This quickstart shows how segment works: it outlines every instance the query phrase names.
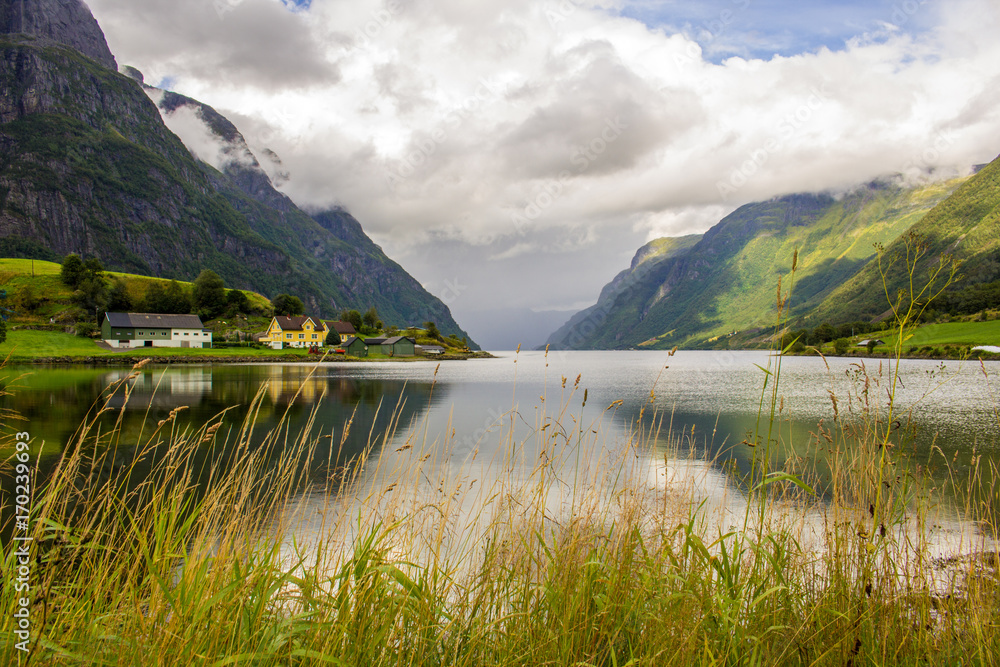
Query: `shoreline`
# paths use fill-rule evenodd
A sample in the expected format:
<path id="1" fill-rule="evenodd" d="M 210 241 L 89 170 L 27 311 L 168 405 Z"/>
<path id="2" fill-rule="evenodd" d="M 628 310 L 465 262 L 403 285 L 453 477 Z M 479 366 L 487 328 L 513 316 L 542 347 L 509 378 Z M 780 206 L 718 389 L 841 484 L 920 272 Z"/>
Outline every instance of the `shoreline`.
<path id="1" fill-rule="evenodd" d="M 231 365 L 281 363 L 316 364 L 341 363 L 376 363 L 399 362 L 405 363 L 451 361 L 497 358 L 487 352 L 475 352 L 467 355 L 448 354 L 433 358 L 425 357 L 412 357 L 368 359 L 335 355 L 325 358 L 321 356 L 283 355 L 270 357 L 261 355 L 228 356 L 212 355 L 143 355 L 125 356 L 111 355 L 28 357 L 8 356 L 7 363 L 13 365 L 54 365 L 132 366 L 143 361 L 158 365 L 183 364 L 210 364 Z"/>

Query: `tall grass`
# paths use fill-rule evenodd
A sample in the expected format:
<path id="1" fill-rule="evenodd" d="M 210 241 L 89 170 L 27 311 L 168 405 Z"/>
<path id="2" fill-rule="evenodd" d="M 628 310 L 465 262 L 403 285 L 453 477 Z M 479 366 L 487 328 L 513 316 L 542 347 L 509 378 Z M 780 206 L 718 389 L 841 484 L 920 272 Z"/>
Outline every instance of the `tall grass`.
<path id="1" fill-rule="evenodd" d="M 654 405 L 656 392 L 620 441 L 605 424 L 622 405 L 588 406 L 587 391 L 567 378 L 543 399 L 529 437 L 515 438 L 516 405 L 491 430 L 496 457 L 457 447 L 450 433 L 432 434 L 425 424 L 399 424 L 400 406 L 383 405 L 397 417 L 359 458 L 319 460 L 323 434 L 282 423 L 266 434 L 255 433 L 256 401 L 241 428 L 225 436 L 220 417 L 198 428 L 179 428 L 175 412 L 127 443 L 108 401 L 95 407 L 34 499 L 33 664 L 230 665 L 470 665 L 997 664 L 1000 653 L 995 514 L 982 509 L 997 505 L 997 466 L 981 461 L 968 482 L 986 494 L 969 498 L 965 511 L 978 522 L 943 553 L 934 542 L 935 527 L 951 521 L 924 471 L 904 457 L 897 414 L 884 400 L 895 379 L 858 366 L 856 388 L 832 423 L 817 429 L 815 447 L 825 451 L 830 469 L 822 476 L 781 459 L 774 431 L 780 409 L 778 357 L 766 372 L 754 467 L 744 484 L 728 485 L 729 498 L 713 503 L 701 493 L 713 468 L 693 458 L 688 435 L 672 433 Z M 7 584 L 0 595 L 1 663 L 26 663 L 9 638 L 16 594 Z M 205 470 L 196 453 L 206 446 L 234 452 Z M 5 584 L 13 579 L 16 558 L 6 544 L 0 556 Z M 128 378 L 113 386 L 105 396 L 129 394 Z M 309 470 L 326 469 L 326 484 L 310 483 Z M 151 471 L 139 474 L 140 461 L 156 459 Z"/>

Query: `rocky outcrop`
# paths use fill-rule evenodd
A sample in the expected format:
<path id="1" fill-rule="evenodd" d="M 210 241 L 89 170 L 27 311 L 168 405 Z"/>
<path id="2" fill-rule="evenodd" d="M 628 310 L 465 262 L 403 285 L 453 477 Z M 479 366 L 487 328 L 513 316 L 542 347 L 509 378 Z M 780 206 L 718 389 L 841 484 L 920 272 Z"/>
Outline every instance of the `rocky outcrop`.
<path id="1" fill-rule="evenodd" d="M 6 34 L 23 34 L 70 47 L 106 67 L 117 71 L 117 64 L 108 46 L 104 35 L 88 6 L 80 0 L 0 0 L 0 30 Z"/>

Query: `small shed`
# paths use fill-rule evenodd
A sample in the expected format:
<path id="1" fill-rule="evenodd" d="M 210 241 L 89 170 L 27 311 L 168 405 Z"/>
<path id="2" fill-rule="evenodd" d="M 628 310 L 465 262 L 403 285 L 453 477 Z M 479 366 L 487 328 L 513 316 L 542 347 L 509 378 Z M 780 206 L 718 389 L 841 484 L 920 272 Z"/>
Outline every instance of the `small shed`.
<path id="1" fill-rule="evenodd" d="M 349 355 L 355 357 L 363 358 L 368 356 L 368 345 L 366 345 L 365 341 L 357 337 L 351 337 L 346 343 L 342 343 L 340 347 Z"/>
<path id="2" fill-rule="evenodd" d="M 417 346 L 417 354 L 432 355 L 439 355 L 444 354 L 445 348 L 440 346 L 430 345 L 425 345 L 423 346 Z"/>
<path id="3" fill-rule="evenodd" d="M 381 353 L 388 356 L 399 357 L 410 357 L 415 356 L 415 347 L 416 343 L 414 339 L 401 336 L 390 338 L 381 343 Z"/>
<path id="4" fill-rule="evenodd" d="M 857 345 L 857 347 L 868 347 L 870 343 L 876 346 L 885 345 L 884 341 L 877 339 L 868 339 L 860 341 Z"/>

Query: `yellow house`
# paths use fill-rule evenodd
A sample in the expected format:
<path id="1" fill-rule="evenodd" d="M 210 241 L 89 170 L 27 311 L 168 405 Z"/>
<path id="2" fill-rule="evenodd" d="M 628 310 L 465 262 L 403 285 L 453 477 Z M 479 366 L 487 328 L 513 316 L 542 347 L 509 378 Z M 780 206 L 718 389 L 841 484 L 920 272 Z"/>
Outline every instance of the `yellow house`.
<path id="1" fill-rule="evenodd" d="M 326 327 L 321 320 L 315 320 L 308 316 L 292 317 L 279 316 L 274 317 L 266 333 L 260 338 L 260 342 L 268 344 L 274 349 L 281 349 L 285 347 L 306 348 L 314 346 L 323 347 L 327 333 Z"/>

